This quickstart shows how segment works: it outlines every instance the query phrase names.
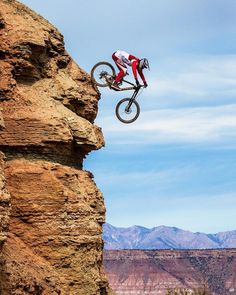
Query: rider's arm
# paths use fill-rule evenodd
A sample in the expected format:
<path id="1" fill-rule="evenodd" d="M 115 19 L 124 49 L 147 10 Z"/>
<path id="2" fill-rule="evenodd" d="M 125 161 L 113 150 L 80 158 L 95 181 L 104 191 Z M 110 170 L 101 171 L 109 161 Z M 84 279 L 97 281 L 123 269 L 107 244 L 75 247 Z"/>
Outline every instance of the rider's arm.
<path id="1" fill-rule="evenodd" d="M 143 82 L 143 83 L 147 84 L 145 77 L 142 71 L 138 69 L 138 72 Z"/>
<path id="2" fill-rule="evenodd" d="M 135 80 L 137 79 L 137 70 L 138 60 L 134 60 L 132 63 L 132 69 Z"/>
<path id="3" fill-rule="evenodd" d="M 145 87 L 147 87 L 147 83 L 145 77 L 143 73 L 138 67 L 139 60 L 133 56 L 129 55 L 131 56 L 128 57 L 132 59 L 131 64 L 134 77 L 136 81 L 137 85 L 139 85 L 138 79 L 137 76 L 137 70 L 143 82 Z"/>

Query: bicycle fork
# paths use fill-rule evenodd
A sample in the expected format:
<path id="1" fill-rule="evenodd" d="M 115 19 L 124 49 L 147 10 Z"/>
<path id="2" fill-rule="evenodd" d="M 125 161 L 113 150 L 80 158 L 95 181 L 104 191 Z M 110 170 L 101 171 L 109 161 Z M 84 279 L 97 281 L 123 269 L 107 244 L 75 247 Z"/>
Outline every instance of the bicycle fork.
<path id="1" fill-rule="evenodd" d="M 125 112 L 128 113 L 130 112 L 130 109 L 139 91 L 140 87 L 137 87 L 134 92 L 128 103 L 128 104 L 125 109 Z"/>

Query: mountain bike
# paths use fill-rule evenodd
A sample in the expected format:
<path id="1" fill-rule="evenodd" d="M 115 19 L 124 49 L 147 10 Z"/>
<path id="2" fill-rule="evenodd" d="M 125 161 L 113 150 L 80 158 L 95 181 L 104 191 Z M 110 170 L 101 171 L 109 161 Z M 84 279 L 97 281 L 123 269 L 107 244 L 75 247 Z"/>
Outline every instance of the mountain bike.
<path id="1" fill-rule="evenodd" d="M 140 93 L 144 86 L 142 85 L 137 86 L 129 81 L 123 79 L 118 89 L 112 88 L 112 83 L 116 75 L 114 67 L 109 63 L 105 61 L 101 61 L 94 65 L 91 71 L 91 76 L 93 81 L 97 86 L 102 87 L 108 87 L 113 90 L 117 91 L 121 91 L 134 90 L 134 91 L 131 97 L 121 99 L 116 106 L 115 112 L 117 117 L 121 122 L 126 123 L 131 123 L 135 121 L 139 117 L 140 113 L 140 107 L 137 101 L 136 102 L 136 98 Z"/>

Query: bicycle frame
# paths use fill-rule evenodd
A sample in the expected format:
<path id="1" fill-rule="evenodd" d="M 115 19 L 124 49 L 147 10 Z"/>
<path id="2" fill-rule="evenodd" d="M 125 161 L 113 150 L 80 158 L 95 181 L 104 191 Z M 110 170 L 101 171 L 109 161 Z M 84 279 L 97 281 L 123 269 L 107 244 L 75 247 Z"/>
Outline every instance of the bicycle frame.
<path id="1" fill-rule="evenodd" d="M 117 91 L 122 91 L 131 90 L 135 90 L 137 86 L 129 81 L 123 79 L 123 83 L 124 82 L 131 85 L 132 86 L 128 87 L 119 88 L 119 90 L 117 88 Z M 99 75 L 102 77 L 104 77 L 110 88 L 112 89 L 111 86 L 111 80 L 110 82 L 109 78 L 113 78 L 113 77 L 109 75 L 109 77 L 107 73 L 108 72 L 103 72 Z"/>
<path id="2" fill-rule="evenodd" d="M 136 90 L 137 86 L 129 81 L 123 79 L 123 83 L 124 82 L 131 85 L 133 86 L 129 87 L 119 88 L 121 89 L 117 91 L 135 90 Z"/>

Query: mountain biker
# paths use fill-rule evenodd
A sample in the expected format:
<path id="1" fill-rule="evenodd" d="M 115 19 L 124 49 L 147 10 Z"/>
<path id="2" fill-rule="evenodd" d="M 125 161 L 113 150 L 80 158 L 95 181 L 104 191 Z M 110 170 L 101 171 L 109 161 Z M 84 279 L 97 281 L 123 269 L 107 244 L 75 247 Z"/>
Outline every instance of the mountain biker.
<path id="1" fill-rule="evenodd" d="M 114 89 L 119 89 L 119 84 L 121 84 L 123 78 L 127 73 L 127 65 L 132 67 L 133 74 L 135 79 L 136 83 L 137 86 L 141 86 L 138 80 L 137 73 L 137 71 L 142 80 L 145 88 L 148 86 L 143 71 L 144 68 L 150 69 L 149 66 L 148 60 L 146 58 L 140 59 L 126 52 L 121 50 L 118 50 L 112 54 L 112 58 L 116 64 L 119 70 L 119 72 L 116 76 L 111 86 Z"/>

